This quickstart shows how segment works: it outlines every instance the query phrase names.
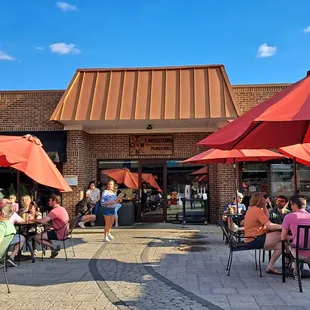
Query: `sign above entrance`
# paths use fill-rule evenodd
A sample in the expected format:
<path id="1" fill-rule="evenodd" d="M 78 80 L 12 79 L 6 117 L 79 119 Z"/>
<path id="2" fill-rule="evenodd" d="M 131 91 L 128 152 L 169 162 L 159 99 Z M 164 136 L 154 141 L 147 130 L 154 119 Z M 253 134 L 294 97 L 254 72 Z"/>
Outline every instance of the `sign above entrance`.
<path id="1" fill-rule="evenodd" d="M 158 155 L 173 155 L 173 135 L 130 135 L 129 138 L 129 152 L 130 156 L 137 156 Z"/>

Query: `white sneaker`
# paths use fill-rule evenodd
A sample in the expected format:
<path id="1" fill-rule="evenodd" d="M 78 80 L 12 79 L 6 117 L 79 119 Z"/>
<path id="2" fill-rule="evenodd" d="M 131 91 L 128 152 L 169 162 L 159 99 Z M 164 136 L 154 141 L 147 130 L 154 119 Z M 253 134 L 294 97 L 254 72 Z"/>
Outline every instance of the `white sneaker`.
<path id="1" fill-rule="evenodd" d="M 82 228 L 86 228 L 84 223 L 83 222 L 79 222 L 78 225 Z"/>
<path id="2" fill-rule="evenodd" d="M 111 240 L 115 239 L 114 238 L 111 234 L 110 232 L 108 235 L 108 238 Z"/>
<path id="3" fill-rule="evenodd" d="M 104 238 L 105 243 L 106 242 L 110 242 L 111 241 L 106 235 Z"/>

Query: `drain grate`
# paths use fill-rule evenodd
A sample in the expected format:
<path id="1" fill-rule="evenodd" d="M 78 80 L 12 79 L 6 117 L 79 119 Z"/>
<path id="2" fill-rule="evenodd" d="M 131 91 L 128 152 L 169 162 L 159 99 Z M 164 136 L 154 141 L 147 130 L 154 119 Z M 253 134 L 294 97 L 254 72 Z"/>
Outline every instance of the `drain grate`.
<path id="1" fill-rule="evenodd" d="M 181 251 L 191 252 L 195 252 L 210 251 L 210 249 L 206 247 L 200 246 L 182 246 L 178 247 L 178 250 Z"/>

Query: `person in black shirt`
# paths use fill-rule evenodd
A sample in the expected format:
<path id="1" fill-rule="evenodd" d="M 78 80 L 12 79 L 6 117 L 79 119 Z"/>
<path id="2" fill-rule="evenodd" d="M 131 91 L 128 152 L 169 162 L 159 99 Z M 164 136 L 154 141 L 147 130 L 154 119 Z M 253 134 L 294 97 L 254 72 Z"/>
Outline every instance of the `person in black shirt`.
<path id="1" fill-rule="evenodd" d="M 277 224 L 282 224 L 285 216 L 291 212 L 292 211 L 288 210 L 288 198 L 285 196 L 281 195 L 277 197 L 276 202 L 276 206 L 272 209 L 271 209 L 269 213 L 269 217 L 271 222 Z"/>

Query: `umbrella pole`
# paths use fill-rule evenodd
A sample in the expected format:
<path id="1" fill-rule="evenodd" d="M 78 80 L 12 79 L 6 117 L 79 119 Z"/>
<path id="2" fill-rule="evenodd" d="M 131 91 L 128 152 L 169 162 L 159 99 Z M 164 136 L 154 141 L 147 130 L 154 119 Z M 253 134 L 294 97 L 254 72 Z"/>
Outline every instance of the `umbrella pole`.
<path id="1" fill-rule="evenodd" d="M 20 180 L 20 171 L 17 170 L 17 200 L 20 204 L 21 200 L 21 195 Z"/>
<path id="2" fill-rule="evenodd" d="M 298 193 L 297 182 L 297 164 L 295 156 L 293 159 L 294 178 L 294 192 L 297 196 Z"/>
<path id="3" fill-rule="evenodd" d="M 234 157 L 233 162 L 234 167 L 235 181 L 235 191 L 236 207 L 236 211 L 237 215 L 239 214 L 238 207 L 238 202 L 237 198 L 238 194 L 238 188 L 237 173 L 236 162 Z"/>

